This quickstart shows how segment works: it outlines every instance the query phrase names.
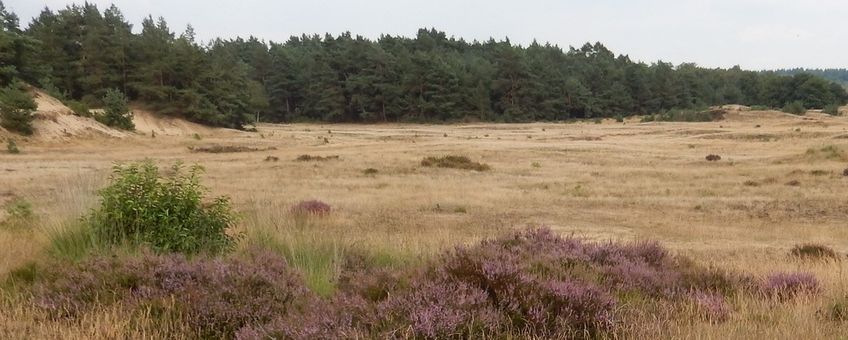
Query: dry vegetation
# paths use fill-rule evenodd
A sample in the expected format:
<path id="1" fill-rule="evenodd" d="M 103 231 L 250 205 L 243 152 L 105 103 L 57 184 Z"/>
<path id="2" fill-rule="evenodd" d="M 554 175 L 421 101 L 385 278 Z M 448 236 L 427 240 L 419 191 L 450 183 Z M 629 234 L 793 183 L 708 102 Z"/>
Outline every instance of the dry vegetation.
<path id="1" fill-rule="evenodd" d="M 324 296 L 335 290 L 344 251 L 367 251 L 390 267 L 424 262 L 440 251 L 529 226 L 548 225 L 555 233 L 598 241 L 656 240 L 679 255 L 688 256 L 700 264 L 759 275 L 789 271 L 811 272 L 822 282 L 822 293 L 783 303 L 742 295 L 729 300 L 733 312 L 725 322 L 713 323 L 697 318 L 698 308 L 661 310 L 651 315 L 632 313 L 630 327 L 615 333 L 630 338 L 839 338 L 848 334 L 848 322 L 826 317 L 830 311 L 845 313 L 848 279 L 847 180 L 840 175 L 845 165 L 847 119 L 830 117 L 798 118 L 744 113 L 731 114 L 721 123 L 616 123 L 609 119 L 603 123 L 478 125 L 333 125 L 331 135 L 326 125 L 260 125 L 256 134 L 221 130 L 205 132 L 202 143 L 188 134 L 63 141 L 18 141 L 25 153 L 0 155 L 0 221 L 9 218 L 5 207 L 14 202 L 30 202 L 32 227 L 0 228 L 0 276 L 47 258 L 58 234 L 73 228 L 77 219 L 96 205 L 96 190 L 104 185 L 113 163 L 150 158 L 165 167 L 177 160 L 206 167 L 204 182 L 213 196 L 228 195 L 241 217 L 237 227 L 245 236 L 238 247 L 261 245 L 283 252 L 291 265 L 302 272 L 309 287 Z M 130 316 L 118 306 L 102 307 L 75 321 L 50 321 L 23 297 L 7 291 L 0 302 L 0 338 L 129 338 L 184 337 L 190 334 L 175 321 L 163 323 L 160 309 Z M 492 167 L 489 171 L 448 171 L 422 166 L 421 160 L 433 155 L 461 155 Z M 823 245 L 838 254 L 826 261 L 790 255 L 792 247 L 805 244 Z M 242 150 L 263 150 L 273 158 L 291 161 L 268 162 L 254 153 L 203 153 L 190 151 L 209 142 Z M 302 214 L 293 206 L 316 199 L 333 207 L 330 214 Z M 333 162 L 292 162 L 304 154 L 335 155 Z M 705 162 L 705 154 L 720 154 L 721 162 Z"/>

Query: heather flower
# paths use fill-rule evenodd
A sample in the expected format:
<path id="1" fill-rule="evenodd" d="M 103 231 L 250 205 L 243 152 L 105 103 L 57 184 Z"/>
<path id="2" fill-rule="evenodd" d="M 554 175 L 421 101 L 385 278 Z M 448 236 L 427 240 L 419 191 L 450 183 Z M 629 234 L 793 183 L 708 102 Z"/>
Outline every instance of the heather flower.
<path id="1" fill-rule="evenodd" d="M 729 319 L 732 312 L 732 309 L 728 305 L 724 297 L 716 293 L 700 292 L 692 292 L 691 297 L 697 310 L 702 317 L 714 323 L 723 322 Z"/>
<path id="2" fill-rule="evenodd" d="M 290 208 L 290 212 L 293 214 L 297 214 L 314 215 L 321 216 L 328 215 L 331 210 L 331 206 L 323 202 L 316 200 L 309 200 L 305 201 L 301 201 Z"/>
<path id="3" fill-rule="evenodd" d="M 760 287 L 760 291 L 763 295 L 781 300 L 787 300 L 802 294 L 817 294 L 821 289 L 819 281 L 811 273 L 795 272 L 793 273 L 778 273 L 772 274 L 765 278 Z"/>

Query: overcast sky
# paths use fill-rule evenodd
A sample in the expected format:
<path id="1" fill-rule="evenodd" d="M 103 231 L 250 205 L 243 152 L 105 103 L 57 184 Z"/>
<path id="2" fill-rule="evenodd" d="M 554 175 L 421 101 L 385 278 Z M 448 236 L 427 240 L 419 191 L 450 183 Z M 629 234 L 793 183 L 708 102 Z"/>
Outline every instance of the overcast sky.
<path id="1" fill-rule="evenodd" d="M 414 36 L 419 27 L 433 27 L 466 40 L 510 37 L 511 42 L 525 45 L 535 39 L 564 47 L 579 46 L 588 41 L 600 41 L 618 54 L 628 54 L 632 59 L 650 62 L 660 59 L 675 63 L 692 62 L 709 67 L 729 67 L 737 64 L 748 69 L 766 69 L 795 67 L 848 68 L 848 1 L 844 0 L 548 0 L 415 0 L 374 0 L 370 1 L 328 0 L 293 1 L 257 0 L 220 1 L 212 0 L 89 0 L 103 10 L 114 2 L 138 31 L 142 18 L 149 14 L 165 17 L 173 31 L 182 32 L 187 23 L 191 23 L 202 40 L 252 35 L 268 40 L 284 42 L 290 36 L 305 33 L 338 33 L 346 31 L 372 38 L 385 34 Z M 75 1 L 53 0 L 3 0 L 7 7 L 18 14 L 24 27 L 46 6 L 56 11 Z"/>

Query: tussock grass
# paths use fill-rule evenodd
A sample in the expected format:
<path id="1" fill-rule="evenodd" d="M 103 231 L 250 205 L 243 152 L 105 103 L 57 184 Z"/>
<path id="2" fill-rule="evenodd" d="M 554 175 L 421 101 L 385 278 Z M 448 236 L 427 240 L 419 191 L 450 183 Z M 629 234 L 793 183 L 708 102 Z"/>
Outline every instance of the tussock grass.
<path id="1" fill-rule="evenodd" d="M 437 157 L 432 156 L 423 158 L 420 165 L 427 167 L 451 168 L 458 169 L 480 171 L 487 171 L 492 168 L 487 164 L 472 161 L 468 156 L 448 155 L 447 156 Z"/>

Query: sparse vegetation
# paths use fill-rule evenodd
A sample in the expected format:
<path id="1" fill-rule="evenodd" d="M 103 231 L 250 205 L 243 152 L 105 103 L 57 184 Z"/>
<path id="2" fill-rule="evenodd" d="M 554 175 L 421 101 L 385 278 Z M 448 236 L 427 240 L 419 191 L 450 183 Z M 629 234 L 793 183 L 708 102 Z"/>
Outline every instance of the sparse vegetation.
<path id="1" fill-rule="evenodd" d="M 24 229 L 33 227 L 31 224 L 35 216 L 31 203 L 23 198 L 16 198 L 7 204 L 5 208 L 6 215 L 6 219 L 0 223 L 1 226 L 11 229 Z"/>
<path id="2" fill-rule="evenodd" d="M 279 161 L 279 157 L 273 156 L 267 156 L 264 161 L 269 162 L 275 162 Z"/>
<path id="3" fill-rule="evenodd" d="M 363 170 L 363 174 L 368 175 L 376 175 L 380 171 L 374 168 L 367 168 Z"/>
<path id="4" fill-rule="evenodd" d="M 480 171 L 487 171 L 491 169 L 490 165 L 471 161 L 471 159 L 466 156 L 448 155 L 449 156 L 435 157 L 426 157 L 421 161 L 421 165 L 425 167 L 430 167 L 449 168 L 469 170 Z"/>
<path id="5" fill-rule="evenodd" d="M 834 116 L 838 116 L 839 114 L 839 105 L 834 104 L 830 104 L 830 105 L 825 106 L 822 111 L 824 113 L 829 114 Z"/>
<path id="6" fill-rule="evenodd" d="M 298 215 L 308 215 L 323 216 L 328 215 L 331 211 L 331 206 L 328 204 L 318 200 L 306 200 L 299 202 L 290 208 L 290 213 Z"/>
<path id="7" fill-rule="evenodd" d="M 710 154 L 705 157 L 706 160 L 712 162 L 720 161 L 722 159 L 720 155 Z"/>

